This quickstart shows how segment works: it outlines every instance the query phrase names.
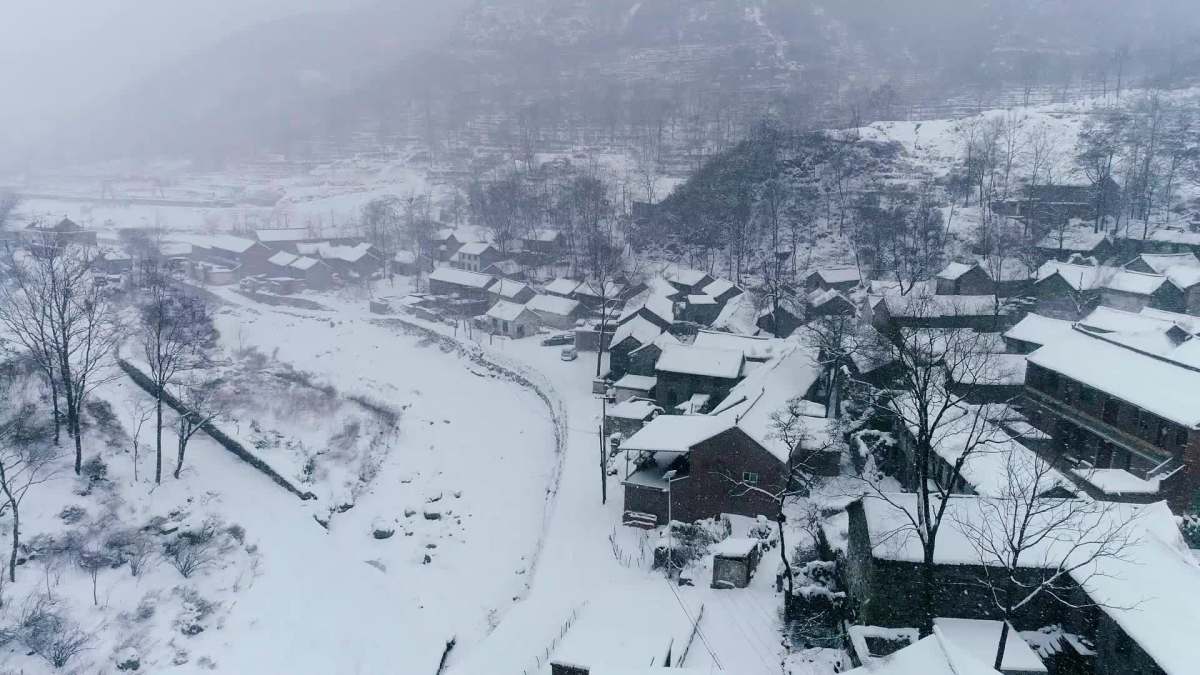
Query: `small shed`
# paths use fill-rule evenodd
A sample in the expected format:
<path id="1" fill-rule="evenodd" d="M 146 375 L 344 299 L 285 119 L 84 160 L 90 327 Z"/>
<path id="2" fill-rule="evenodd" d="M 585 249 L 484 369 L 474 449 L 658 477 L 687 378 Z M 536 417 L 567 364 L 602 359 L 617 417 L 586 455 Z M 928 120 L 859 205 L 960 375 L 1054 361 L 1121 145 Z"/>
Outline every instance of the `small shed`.
<path id="1" fill-rule="evenodd" d="M 714 553 L 711 588 L 718 589 L 743 588 L 748 585 L 761 558 L 761 540 L 749 537 L 730 537 L 718 543 L 713 549 Z"/>
<path id="2" fill-rule="evenodd" d="M 613 385 L 616 401 L 621 402 L 634 398 L 650 398 L 653 394 L 658 381 L 656 376 L 631 375 L 627 374 L 616 381 Z"/>
<path id="3" fill-rule="evenodd" d="M 985 269 L 976 262 L 969 263 L 951 262 L 935 276 L 936 294 L 941 295 L 987 295 L 995 290 L 992 278 Z"/>

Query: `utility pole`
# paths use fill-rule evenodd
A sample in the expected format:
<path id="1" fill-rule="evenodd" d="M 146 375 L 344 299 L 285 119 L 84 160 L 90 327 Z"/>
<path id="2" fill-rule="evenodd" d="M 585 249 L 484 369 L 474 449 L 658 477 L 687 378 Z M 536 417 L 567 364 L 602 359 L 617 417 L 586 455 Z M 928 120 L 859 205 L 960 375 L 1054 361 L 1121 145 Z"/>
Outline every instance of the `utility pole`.
<path id="1" fill-rule="evenodd" d="M 602 406 L 602 414 L 599 429 L 599 436 L 600 454 L 599 458 L 601 490 L 602 494 L 602 505 L 606 504 L 607 490 L 607 451 L 604 432 L 604 426 L 606 415 L 607 395 L 601 396 Z"/>

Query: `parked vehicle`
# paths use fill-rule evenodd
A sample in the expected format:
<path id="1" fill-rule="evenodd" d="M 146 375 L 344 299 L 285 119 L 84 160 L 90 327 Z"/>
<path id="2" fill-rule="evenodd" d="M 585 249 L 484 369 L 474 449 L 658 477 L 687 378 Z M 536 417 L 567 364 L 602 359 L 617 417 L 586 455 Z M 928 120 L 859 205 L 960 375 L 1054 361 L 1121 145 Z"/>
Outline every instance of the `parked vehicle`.
<path id="1" fill-rule="evenodd" d="M 578 355 L 575 347 L 570 346 L 568 347 L 564 347 L 560 353 L 560 359 L 563 361 L 572 361 L 576 360 Z"/>
<path id="2" fill-rule="evenodd" d="M 540 343 L 544 346 L 574 345 L 574 337 L 573 333 L 559 333 L 561 334 L 552 335 L 543 339 Z"/>

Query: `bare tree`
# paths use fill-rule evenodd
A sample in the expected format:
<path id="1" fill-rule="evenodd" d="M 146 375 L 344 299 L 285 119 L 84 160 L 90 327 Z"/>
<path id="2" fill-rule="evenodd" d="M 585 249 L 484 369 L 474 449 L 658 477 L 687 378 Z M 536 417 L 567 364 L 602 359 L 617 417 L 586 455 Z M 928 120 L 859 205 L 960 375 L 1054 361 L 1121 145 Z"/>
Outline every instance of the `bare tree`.
<path id="1" fill-rule="evenodd" d="M 173 282 L 165 269 L 159 268 L 148 279 L 143 289 L 140 310 L 140 341 L 154 387 L 155 399 L 155 448 L 156 452 L 155 483 L 161 483 L 162 469 L 163 398 L 181 373 L 200 367 L 205 363 L 205 355 L 217 338 L 209 306 L 202 296 L 187 292 Z"/>
<path id="2" fill-rule="evenodd" d="M 802 338 L 813 351 L 818 366 L 824 369 L 828 374 L 826 410 L 826 417 L 837 418 L 841 417 L 840 393 L 842 385 L 842 379 L 853 359 L 866 348 L 867 343 L 860 335 L 860 319 L 855 315 L 830 315 L 816 318 L 805 325 L 802 329 Z"/>
<path id="3" fill-rule="evenodd" d="M 0 191 L 0 232 L 5 230 L 12 215 L 20 203 L 20 197 L 15 193 L 7 191 Z"/>
<path id="4" fill-rule="evenodd" d="M 998 383 L 1003 377 L 987 335 L 968 329 L 929 329 L 899 328 L 870 336 L 864 346 L 874 362 L 891 362 L 897 375 L 893 390 L 875 390 L 871 403 L 877 410 L 893 419 L 896 426 L 911 438 L 910 451 L 903 465 L 917 498 L 915 513 L 888 496 L 887 491 L 868 477 L 863 477 L 869 492 L 903 513 L 907 528 L 918 538 L 923 551 L 921 604 L 924 633 L 931 632 L 934 609 L 934 578 L 936 545 L 946 514 L 947 498 L 962 488 L 962 467 L 974 453 L 1001 439 L 1002 431 L 988 421 L 1001 415 L 1003 404 L 970 405 L 967 401 L 979 387 Z M 941 313 L 936 296 L 910 299 L 917 315 L 934 316 Z M 935 469 L 944 463 L 937 451 L 945 443 L 953 443 L 958 453 L 946 472 Z M 946 373 L 955 373 L 953 384 Z"/>
<path id="5" fill-rule="evenodd" d="M 75 439 L 75 473 L 80 474 L 82 466 L 82 439 L 81 420 L 87 397 L 101 384 L 114 377 L 110 367 L 111 359 L 119 334 L 108 297 L 92 280 L 96 252 L 84 247 L 50 240 L 33 244 L 22 262 L 24 273 L 35 275 L 33 286 L 45 289 L 44 296 L 51 330 L 51 348 L 55 357 L 59 380 L 64 392 L 68 433 Z"/>
<path id="6" fill-rule="evenodd" d="M 135 482 L 139 480 L 138 470 L 139 466 L 139 457 L 141 445 L 141 433 L 144 427 L 154 412 L 153 408 L 139 399 L 130 404 L 127 413 L 127 420 L 129 424 L 132 456 L 133 475 Z"/>
<path id="7" fill-rule="evenodd" d="M 50 312 L 48 278 L 35 272 L 22 260 L 18 260 L 14 251 L 9 251 L 8 260 L 13 271 L 10 283 L 0 285 L 0 322 L 31 359 L 45 378 L 51 396 L 55 444 L 59 444 L 62 419 L 60 408 L 60 382 L 58 374 L 59 364 L 55 347 L 56 340 Z"/>
<path id="8" fill-rule="evenodd" d="M 15 572 L 21 533 L 21 505 L 32 489 L 47 482 L 55 477 L 56 471 L 55 463 L 58 457 L 51 449 L 20 444 L 8 434 L 9 429 L 0 430 L 0 492 L 3 500 L 0 504 L 0 516 L 10 512 L 12 520 L 12 545 L 8 568 L 9 581 L 15 582 Z"/>
<path id="9" fill-rule="evenodd" d="M 184 462 L 187 446 L 193 436 L 224 413 L 218 402 L 218 381 L 191 381 L 183 384 L 181 395 L 177 398 L 184 409 L 179 415 L 176 428 L 178 439 L 177 463 L 173 475 L 177 480 L 180 476 Z"/>
<path id="10" fill-rule="evenodd" d="M 978 558 L 982 572 L 977 581 L 987 592 L 1003 621 L 993 668 L 1001 670 L 1010 624 L 1016 613 L 1039 597 L 1046 595 L 1072 608 L 1103 606 L 1072 591 L 1088 584 L 1088 579 L 1104 574 L 1102 561 L 1125 559 L 1131 545 L 1137 543 L 1132 528 L 1136 513 L 1127 506 L 1113 502 L 1049 497 L 1047 488 L 1057 483 L 1056 473 L 1047 461 L 1032 453 L 1008 453 L 1005 471 L 1007 479 L 998 495 L 977 498 L 969 511 L 955 510 L 953 518 L 958 528 L 966 537 Z"/>
<path id="11" fill-rule="evenodd" d="M 405 206 L 398 196 L 387 195 L 370 200 L 361 208 L 360 225 L 364 238 L 389 256 L 397 250 L 404 223 L 402 212 Z"/>

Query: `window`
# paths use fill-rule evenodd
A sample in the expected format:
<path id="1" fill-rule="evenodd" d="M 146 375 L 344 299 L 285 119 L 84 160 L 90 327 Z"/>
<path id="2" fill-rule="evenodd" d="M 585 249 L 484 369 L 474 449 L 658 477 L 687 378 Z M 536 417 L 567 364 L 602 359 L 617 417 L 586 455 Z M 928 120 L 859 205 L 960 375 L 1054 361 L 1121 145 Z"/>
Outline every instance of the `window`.
<path id="1" fill-rule="evenodd" d="M 759 474 L 755 472 L 743 472 L 742 481 L 749 485 L 757 485 L 759 480 Z"/>
<path id="2" fill-rule="evenodd" d="M 1183 427 L 1178 427 L 1175 432 L 1175 442 L 1178 447 L 1183 447 L 1188 444 L 1189 436 L 1188 428 Z"/>

